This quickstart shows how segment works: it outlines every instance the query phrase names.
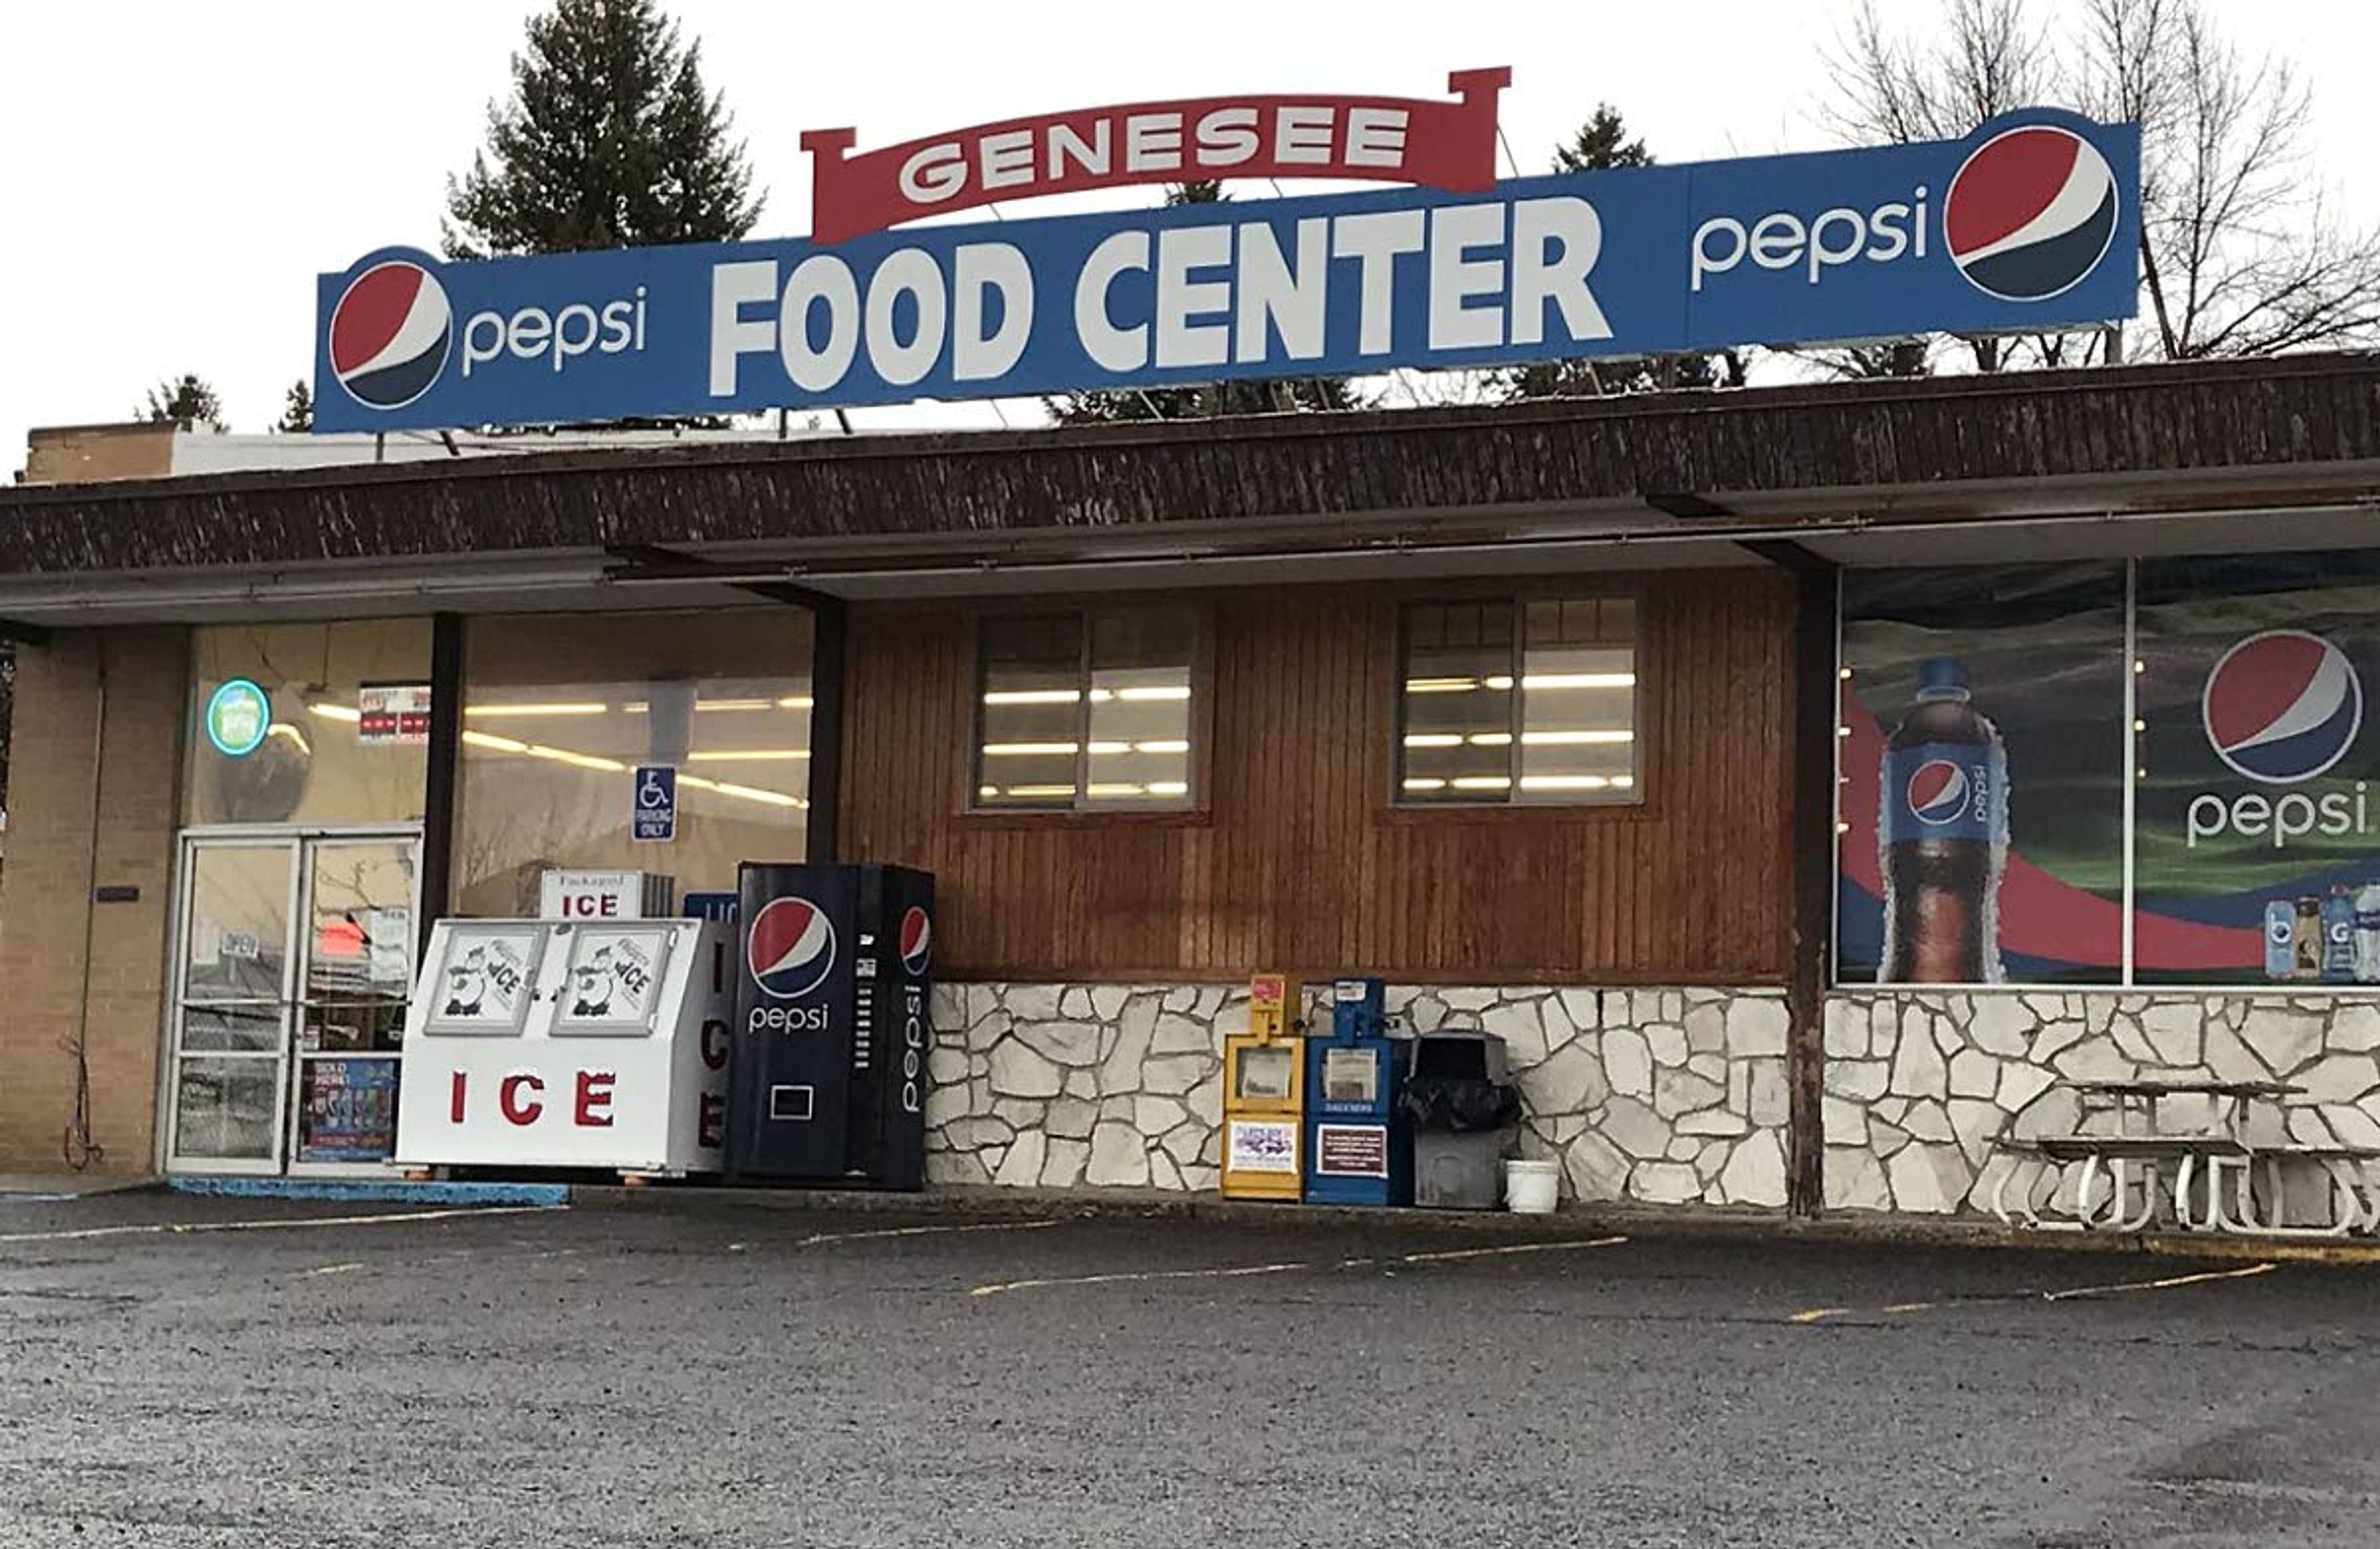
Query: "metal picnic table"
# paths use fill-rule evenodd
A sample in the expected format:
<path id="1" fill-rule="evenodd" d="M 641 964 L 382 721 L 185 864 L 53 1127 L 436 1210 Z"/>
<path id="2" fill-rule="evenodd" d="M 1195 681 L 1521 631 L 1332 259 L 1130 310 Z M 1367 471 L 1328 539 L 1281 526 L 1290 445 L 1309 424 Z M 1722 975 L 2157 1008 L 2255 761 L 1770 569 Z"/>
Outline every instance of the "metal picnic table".
<path id="1" fill-rule="evenodd" d="M 2286 1102 L 2305 1089 L 2278 1080 L 2136 1079 L 2069 1082 L 2083 1122 L 2076 1134 L 2022 1138 L 2003 1135 L 1997 1148 L 2019 1159 L 2003 1171 L 1993 1193 L 1993 1214 L 2042 1229 L 2139 1232 L 2165 1221 L 2183 1230 L 2293 1237 L 2337 1237 L 2380 1226 L 2380 1196 L 2363 1172 L 2380 1153 L 2349 1146 L 2296 1143 L 2286 1139 Z M 2289 1225 L 2285 1164 L 2313 1167 L 2326 1178 L 2329 1198 L 2328 1218 L 2307 1225 Z M 2069 1221 L 2045 1221 L 2041 1211 L 2058 1207 L 2068 1170 L 2080 1165 Z M 2011 1210 L 2007 1194 L 2029 1160 L 2044 1165 L 2026 1180 L 2021 1201 Z M 2111 1115 L 2114 1132 L 2090 1131 L 2090 1119 Z M 2201 1115 L 2186 1118 L 2172 1110 L 2186 1101 L 2199 1104 Z M 2260 1131 L 2285 1138 L 2260 1140 Z"/>

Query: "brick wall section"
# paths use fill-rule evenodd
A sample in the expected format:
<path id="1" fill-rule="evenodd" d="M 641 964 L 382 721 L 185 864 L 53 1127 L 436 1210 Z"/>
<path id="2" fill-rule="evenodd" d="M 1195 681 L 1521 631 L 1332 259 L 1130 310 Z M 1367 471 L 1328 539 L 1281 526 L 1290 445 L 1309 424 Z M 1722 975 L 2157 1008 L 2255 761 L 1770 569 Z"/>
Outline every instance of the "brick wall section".
<path id="1" fill-rule="evenodd" d="M 48 646 L 19 648 L 12 738 L 9 863 L 0 873 L 0 1170 L 56 1170 L 73 1104 L 76 1068 L 69 1051 L 83 990 L 86 917 L 93 884 L 138 886 L 138 902 L 97 905 L 92 925 L 86 1037 L 94 1139 L 104 1148 L 103 1171 L 139 1173 L 152 1170 L 176 809 L 188 670 L 188 633 L 179 627 L 59 633 Z M 91 768 L 102 656 L 105 666 L 105 730 L 98 772 Z M 97 872 L 92 866 L 93 779 L 97 779 Z"/>
<path id="2" fill-rule="evenodd" d="M 30 433 L 24 482 L 32 484 L 95 482 L 127 479 L 162 478 L 173 472 L 174 432 L 172 425 L 136 423 L 39 429 Z"/>

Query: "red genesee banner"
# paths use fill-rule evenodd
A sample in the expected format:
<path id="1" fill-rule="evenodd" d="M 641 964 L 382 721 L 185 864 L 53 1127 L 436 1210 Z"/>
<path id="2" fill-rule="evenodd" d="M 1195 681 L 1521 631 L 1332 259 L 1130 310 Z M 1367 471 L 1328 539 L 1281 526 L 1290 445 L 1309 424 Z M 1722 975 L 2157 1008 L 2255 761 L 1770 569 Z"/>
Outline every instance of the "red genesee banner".
<path id="1" fill-rule="evenodd" d="M 1314 95 L 1221 97 L 1092 108 L 979 126 L 853 155 L 854 129 L 806 131 L 800 144 L 814 156 L 813 240 L 831 243 L 937 213 L 1001 201 L 1129 184 L 1227 177 L 1348 178 L 1419 184 L 1461 192 L 1482 192 L 1493 187 L 1498 94 L 1511 80 L 1510 67 L 1452 72 L 1448 86 L 1460 101 Z"/>

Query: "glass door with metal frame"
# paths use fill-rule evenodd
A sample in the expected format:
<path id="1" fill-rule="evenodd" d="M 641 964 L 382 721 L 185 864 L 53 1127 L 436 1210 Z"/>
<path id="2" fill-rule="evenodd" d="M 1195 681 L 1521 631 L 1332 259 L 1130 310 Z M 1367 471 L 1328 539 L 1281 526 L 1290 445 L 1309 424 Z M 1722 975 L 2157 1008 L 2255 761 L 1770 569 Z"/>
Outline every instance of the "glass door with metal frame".
<path id="1" fill-rule="evenodd" d="M 394 1153 L 396 1079 L 414 950 L 418 835 L 412 832 L 189 835 L 183 840 L 167 1131 L 167 1165 L 176 1171 L 261 1173 L 373 1169 Z"/>

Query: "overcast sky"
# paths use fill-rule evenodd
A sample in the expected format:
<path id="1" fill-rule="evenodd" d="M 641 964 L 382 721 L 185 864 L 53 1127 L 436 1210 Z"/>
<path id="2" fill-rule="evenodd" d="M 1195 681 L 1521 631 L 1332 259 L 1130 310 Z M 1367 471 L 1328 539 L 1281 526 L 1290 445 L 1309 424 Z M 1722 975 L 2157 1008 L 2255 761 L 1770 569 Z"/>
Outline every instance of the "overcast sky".
<path id="1" fill-rule="evenodd" d="M 398 11 L 319 0 L 222 0 L 207 5 L 84 0 L 10 6 L 0 102 L 0 471 L 18 467 L 28 427 L 130 419 L 154 381 L 195 370 L 221 388 L 235 430 L 265 429 L 288 384 L 310 372 L 314 276 L 392 242 L 436 250 L 446 175 L 467 166 L 533 6 L 496 0 L 417 0 Z M 1820 49 L 1841 25 L 1850 0 L 1564 0 L 1545 4 L 1256 4 L 1217 0 L 1184 8 L 1029 0 L 787 5 L 742 0 L 679 0 L 673 10 L 703 43 L 709 81 L 726 95 L 768 198 L 759 236 L 808 230 L 808 166 L 797 141 L 805 128 L 851 125 L 862 149 L 991 118 L 1113 102 L 1269 89 L 1438 96 L 1450 68 L 1512 64 L 1516 74 L 1500 116 L 1511 144 L 1530 173 L 1597 100 L 1615 102 L 1664 161 L 1825 147 Z M 2359 0 L 2212 0 L 2240 43 L 2293 55 L 2313 84 L 2323 171 L 2358 217 L 2380 216 L 2380 96 L 2371 83 L 2380 20 Z M 859 411 L 862 424 L 927 415 L 947 423 L 987 423 L 988 409 L 965 405 Z M 1933 0 L 1883 0 L 1889 14 L 1930 15 Z"/>

